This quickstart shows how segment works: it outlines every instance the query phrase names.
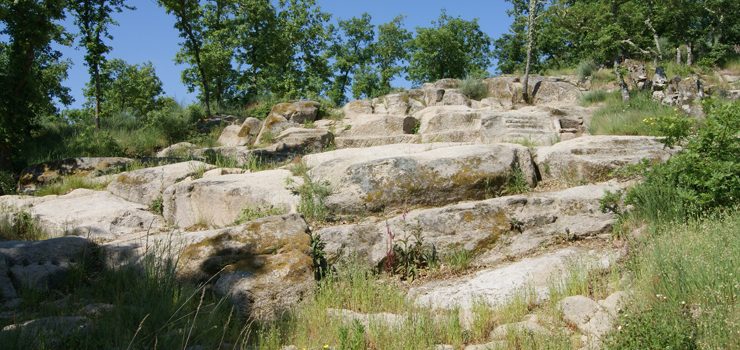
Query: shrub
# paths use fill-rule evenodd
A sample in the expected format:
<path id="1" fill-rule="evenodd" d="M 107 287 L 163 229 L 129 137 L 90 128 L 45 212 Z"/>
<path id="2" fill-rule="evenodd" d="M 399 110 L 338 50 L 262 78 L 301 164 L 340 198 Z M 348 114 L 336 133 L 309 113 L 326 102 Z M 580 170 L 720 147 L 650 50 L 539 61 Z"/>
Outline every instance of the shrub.
<path id="1" fill-rule="evenodd" d="M 737 204 L 740 197 L 740 161 L 737 157 L 740 152 L 740 140 L 737 136 L 740 132 L 740 102 L 720 104 L 710 101 L 705 104 L 706 118 L 705 125 L 698 130 L 697 134 L 690 137 L 684 150 L 663 164 L 656 165 L 646 176 L 645 181 L 628 192 L 627 203 L 636 205 L 637 215 L 656 222 L 677 219 L 682 220 L 718 209 L 730 207 Z"/>
<path id="2" fill-rule="evenodd" d="M 579 63 L 576 69 L 576 73 L 580 81 L 585 81 L 589 77 L 593 76 L 594 71 L 598 70 L 598 66 L 596 64 L 593 60 L 587 60 Z"/>
<path id="3" fill-rule="evenodd" d="M 149 206 L 149 210 L 157 214 L 162 215 L 163 213 L 163 200 L 162 196 L 159 196 L 151 202 Z"/>
<path id="4" fill-rule="evenodd" d="M 461 93 L 469 98 L 473 100 L 481 100 L 488 97 L 489 92 L 488 87 L 482 80 L 469 77 L 461 81 L 459 88 Z"/>

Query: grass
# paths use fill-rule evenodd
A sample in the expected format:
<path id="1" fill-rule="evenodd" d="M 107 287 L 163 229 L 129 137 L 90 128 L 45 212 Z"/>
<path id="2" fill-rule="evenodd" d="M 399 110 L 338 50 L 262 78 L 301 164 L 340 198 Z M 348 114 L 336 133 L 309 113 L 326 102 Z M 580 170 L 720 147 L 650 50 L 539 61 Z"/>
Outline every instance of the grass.
<path id="1" fill-rule="evenodd" d="M 657 119 L 675 116 L 677 112 L 673 108 L 661 105 L 660 103 L 653 101 L 649 95 L 644 93 L 638 93 L 632 95 L 630 100 L 627 103 L 623 102 L 618 94 L 614 94 L 608 95 L 604 101 L 605 105 L 595 112 L 591 121 L 590 128 L 591 135 L 640 135 L 657 136 L 658 132 L 653 126 L 645 121 L 650 118 Z"/>
<path id="2" fill-rule="evenodd" d="M 34 241 L 48 238 L 48 234 L 42 229 L 30 213 L 21 210 L 17 210 L 10 208 L 0 207 L 2 214 L 0 214 L 0 241 L 11 240 Z"/>
<path id="3" fill-rule="evenodd" d="M 315 182 L 307 175 L 307 168 L 303 165 L 298 164 L 291 167 L 291 171 L 295 174 L 302 174 L 303 183 L 296 187 L 295 191 L 300 197 L 298 208 L 298 212 L 302 214 L 307 220 L 319 222 L 325 222 L 329 217 L 330 211 L 325 202 L 327 197 L 333 192 L 328 182 Z M 293 179 L 288 179 L 288 185 L 293 185 Z"/>
<path id="4" fill-rule="evenodd" d="M 580 104 L 583 106 L 590 106 L 594 104 L 606 101 L 606 100 L 616 93 L 609 93 L 603 90 L 593 90 L 595 91 L 590 91 L 584 94 L 580 99 Z"/>
<path id="5" fill-rule="evenodd" d="M 218 348 L 225 344 L 242 347 L 245 341 L 246 322 L 238 317 L 230 303 L 213 295 L 210 290 L 178 281 L 174 271 L 175 262 L 146 257 L 141 266 L 124 266 L 117 269 L 107 269 L 103 267 L 93 251 L 84 263 L 70 272 L 67 281 L 58 294 L 45 294 L 21 289 L 22 305 L 14 319 L 1 319 L 0 325 L 46 316 L 77 314 L 82 306 L 94 303 L 112 304 L 111 309 L 96 316 L 84 330 L 65 332 L 48 329 L 38 334 L 29 332 L 0 332 L 0 341 L 4 349 L 53 348 L 80 349 L 182 349 L 197 345 L 207 348 Z"/>
<path id="6" fill-rule="evenodd" d="M 161 215 L 163 215 L 163 208 L 164 210 L 163 204 L 163 200 L 162 196 L 159 196 L 151 202 L 149 206 L 149 210 L 154 213 Z"/>
<path id="7" fill-rule="evenodd" d="M 94 180 L 88 177 L 72 175 L 64 177 L 59 181 L 44 186 L 35 191 L 34 195 L 38 196 L 55 195 L 63 195 L 80 188 L 95 190 L 102 190 L 106 188 L 109 182 Z"/>
<path id="8" fill-rule="evenodd" d="M 268 208 L 256 208 L 249 207 L 242 209 L 236 221 L 235 219 L 234 225 L 239 225 L 251 221 L 270 216 L 282 215 L 286 213 L 285 209 L 272 207 Z"/>
<path id="9" fill-rule="evenodd" d="M 652 226 L 647 235 L 637 240 L 638 252 L 629 263 L 630 270 L 634 273 L 636 298 L 637 300 L 620 321 L 621 331 L 614 333 L 608 343 L 608 348 L 617 349 L 737 349 L 737 340 L 740 335 L 740 302 L 737 297 L 740 289 L 736 279 L 740 272 L 740 241 L 736 238 L 740 229 L 740 214 L 736 208 L 725 214 L 718 214 L 702 220 L 694 220 L 684 224 L 673 222 Z"/>
<path id="10" fill-rule="evenodd" d="M 485 98 L 489 95 L 488 87 L 482 80 L 469 77 L 461 81 L 459 88 L 461 93 L 470 99 L 479 101 Z"/>

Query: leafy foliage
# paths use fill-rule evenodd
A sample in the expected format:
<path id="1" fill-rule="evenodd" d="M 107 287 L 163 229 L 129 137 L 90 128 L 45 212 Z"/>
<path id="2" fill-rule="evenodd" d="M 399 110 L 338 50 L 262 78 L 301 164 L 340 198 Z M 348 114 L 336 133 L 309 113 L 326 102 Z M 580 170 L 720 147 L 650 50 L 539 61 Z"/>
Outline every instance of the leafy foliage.
<path id="1" fill-rule="evenodd" d="M 627 193 L 627 203 L 637 206 L 637 215 L 658 222 L 669 220 L 685 220 L 694 216 L 703 215 L 715 210 L 735 206 L 740 196 L 740 164 L 736 155 L 740 153 L 740 139 L 736 138 L 740 130 L 740 102 L 720 103 L 710 101 L 704 105 L 707 112 L 705 124 L 698 130 L 697 134 L 690 137 L 683 151 L 673 157 L 666 163 L 657 165 L 648 172 L 644 182 L 636 186 Z"/>
<path id="2" fill-rule="evenodd" d="M 443 11 L 439 18 L 432 23 L 432 27 L 417 27 L 417 34 L 411 44 L 412 52 L 409 64 L 409 79 L 417 84 L 447 78 L 455 78 L 462 79 L 468 76 L 479 77 L 484 76 L 491 59 L 491 38 L 481 30 L 477 20 L 468 21 L 458 17 L 452 17 Z"/>

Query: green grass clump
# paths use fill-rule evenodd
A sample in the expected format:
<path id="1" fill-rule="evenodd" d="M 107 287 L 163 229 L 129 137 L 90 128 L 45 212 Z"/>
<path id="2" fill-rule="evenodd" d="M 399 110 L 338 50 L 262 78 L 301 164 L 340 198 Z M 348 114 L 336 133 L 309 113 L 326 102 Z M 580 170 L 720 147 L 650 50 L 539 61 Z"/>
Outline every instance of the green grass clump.
<path id="1" fill-rule="evenodd" d="M 106 188 L 109 182 L 101 181 L 97 181 L 87 177 L 73 175 L 64 177 L 59 181 L 44 186 L 35 191 L 34 195 L 38 196 L 55 195 L 63 195 L 79 188 L 95 190 L 102 190 Z"/>
<path id="2" fill-rule="evenodd" d="M 591 121 L 590 128 L 590 133 L 594 135 L 639 135 L 658 136 L 659 132 L 647 121 L 651 119 L 657 119 L 676 116 L 676 112 L 673 108 L 661 105 L 659 102 L 653 101 L 649 95 L 645 93 L 638 93 L 632 95 L 631 99 L 627 102 L 623 102 L 618 94 L 611 94 L 604 100 L 605 105 L 595 112 Z"/>
<path id="3" fill-rule="evenodd" d="M 48 238 L 48 234 L 42 229 L 30 213 L 24 211 L 20 211 L 8 208 L 0 207 L 0 231 L 0 241 L 7 240 L 14 240 L 29 241 L 40 240 Z"/>
<path id="4" fill-rule="evenodd" d="M 616 93 L 609 93 L 603 90 L 594 90 L 584 94 L 580 99 L 580 104 L 583 106 L 589 106 L 598 103 L 606 101 L 610 96 Z"/>
<path id="5" fill-rule="evenodd" d="M 470 99 L 479 101 L 487 97 L 489 93 L 487 85 L 482 80 L 469 77 L 461 81 L 459 88 L 461 93 Z"/>
<path id="6" fill-rule="evenodd" d="M 238 225 L 265 217 L 272 216 L 282 215 L 286 213 L 285 209 L 272 207 L 268 208 L 257 208 L 247 207 L 242 210 L 239 215 L 237 219 L 235 220 L 234 225 Z"/>
<path id="7" fill-rule="evenodd" d="M 594 72 L 598 70 L 598 66 L 596 64 L 593 60 L 586 60 L 581 62 L 580 62 L 576 68 L 576 74 L 580 81 L 584 81 L 588 78 L 592 76 Z"/>

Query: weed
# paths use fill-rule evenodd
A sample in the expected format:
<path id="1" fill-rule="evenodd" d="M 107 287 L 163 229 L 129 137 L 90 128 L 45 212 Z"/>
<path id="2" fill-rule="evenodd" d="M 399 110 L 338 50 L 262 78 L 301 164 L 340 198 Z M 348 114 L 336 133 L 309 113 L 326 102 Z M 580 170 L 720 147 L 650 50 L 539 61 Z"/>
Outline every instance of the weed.
<path id="1" fill-rule="evenodd" d="M 20 210 L 16 210 L 8 208 L 4 208 L 0 207 L 2 214 L 0 214 L 0 240 L 20 240 L 25 241 L 46 239 L 48 235 L 39 225 L 30 213 Z"/>
<path id="2" fill-rule="evenodd" d="M 331 195 L 332 191 L 328 182 L 315 182 L 306 174 L 303 178 L 303 183 L 295 190 L 300 197 L 298 210 L 306 219 L 321 222 L 326 221 L 330 213 L 330 212 L 325 203 L 327 197 Z"/>
<path id="3" fill-rule="evenodd" d="M 149 210 L 154 213 L 161 215 L 163 214 L 163 200 L 162 196 L 159 196 L 151 202 L 149 206 Z"/>
<path id="4" fill-rule="evenodd" d="M 355 320 L 350 328 L 344 325 L 340 326 L 338 331 L 339 337 L 339 348 L 345 350 L 366 350 L 365 332 L 365 328 L 359 321 Z"/>
<path id="5" fill-rule="evenodd" d="M 329 266 L 325 251 L 326 243 L 322 240 L 320 235 L 316 234 L 311 234 L 311 239 L 310 243 L 311 249 L 311 253 L 314 271 L 314 276 L 317 281 L 321 280 L 329 271 Z"/>
<path id="6" fill-rule="evenodd" d="M 594 72 L 598 70 L 598 66 L 596 64 L 593 60 L 586 60 L 579 63 L 576 69 L 576 74 L 581 82 L 586 81 L 586 79 L 592 76 Z"/>
<path id="7" fill-rule="evenodd" d="M 270 145 L 274 142 L 275 138 L 275 135 L 269 130 L 265 130 L 261 135 L 260 139 L 260 143 L 264 145 Z"/>
<path id="8" fill-rule="evenodd" d="M 307 129 L 312 129 L 316 128 L 315 122 L 312 120 L 307 120 L 303 123 L 303 127 Z"/>
<path id="9" fill-rule="evenodd" d="M 307 176 L 309 169 L 305 162 L 301 161 L 299 162 L 293 163 L 293 164 L 289 166 L 289 169 L 294 176 L 304 177 Z"/>
<path id="10" fill-rule="evenodd" d="M 44 186 L 35 191 L 34 195 L 38 196 L 55 195 L 63 195 L 80 188 L 96 190 L 101 190 L 107 187 L 108 182 L 94 180 L 90 178 L 82 176 L 73 175 L 64 177 L 59 181 Z"/>
<path id="11" fill-rule="evenodd" d="M 473 252 L 470 251 L 463 248 L 457 248 L 446 254 L 441 258 L 442 262 L 448 266 L 452 271 L 457 272 L 466 270 L 469 268 L 474 256 Z"/>
<path id="12" fill-rule="evenodd" d="M 580 104 L 583 106 L 589 106 L 598 103 L 606 101 L 613 93 L 609 93 L 603 90 L 594 90 L 584 94 L 580 99 Z"/>
<path id="13" fill-rule="evenodd" d="M 420 270 L 437 263 L 438 259 L 436 248 L 434 245 L 428 245 L 424 243 L 420 225 L 409 225 L 411 233 L 402 238 L 396 239 L 395 234 L 391 231 L 390 226 L 386 223 L 390 249 L 386 252 L 386 257 L 381 261 L 381 265 L 386 272 L 398 275 L 403 279 L 413 280 L 420 274 Z"/>
<path id="14" fill-rule="evenodd" d="M 511 171 L 508 179 L 503 191 L 505 195 L 510 195 L 526 193 L 530 191 L 530 187 L 522 170 L 517 166 Z"/>
<path id="15" fill-rule="evenodd" d="M 274 216 L 286 214 L 286 211 L 282 208 L 273 207 L 267 208 L 261 208 L 245 207 L 240 213 L 237 219 L 235 220 L 234 225 L 240 225 L 247 222 L 270 216 Z"/>
<path id="16" fill-rule="evenodd" d="M 623 195 L 622 191 L 618 190 L 614 192 L 607 190 L 604 195 L 599 201 L 600 205 L 600 211 L 603 213 L 612 213 L 618 215 L 622 214 L 622 210 L 620 209 Z"/>

